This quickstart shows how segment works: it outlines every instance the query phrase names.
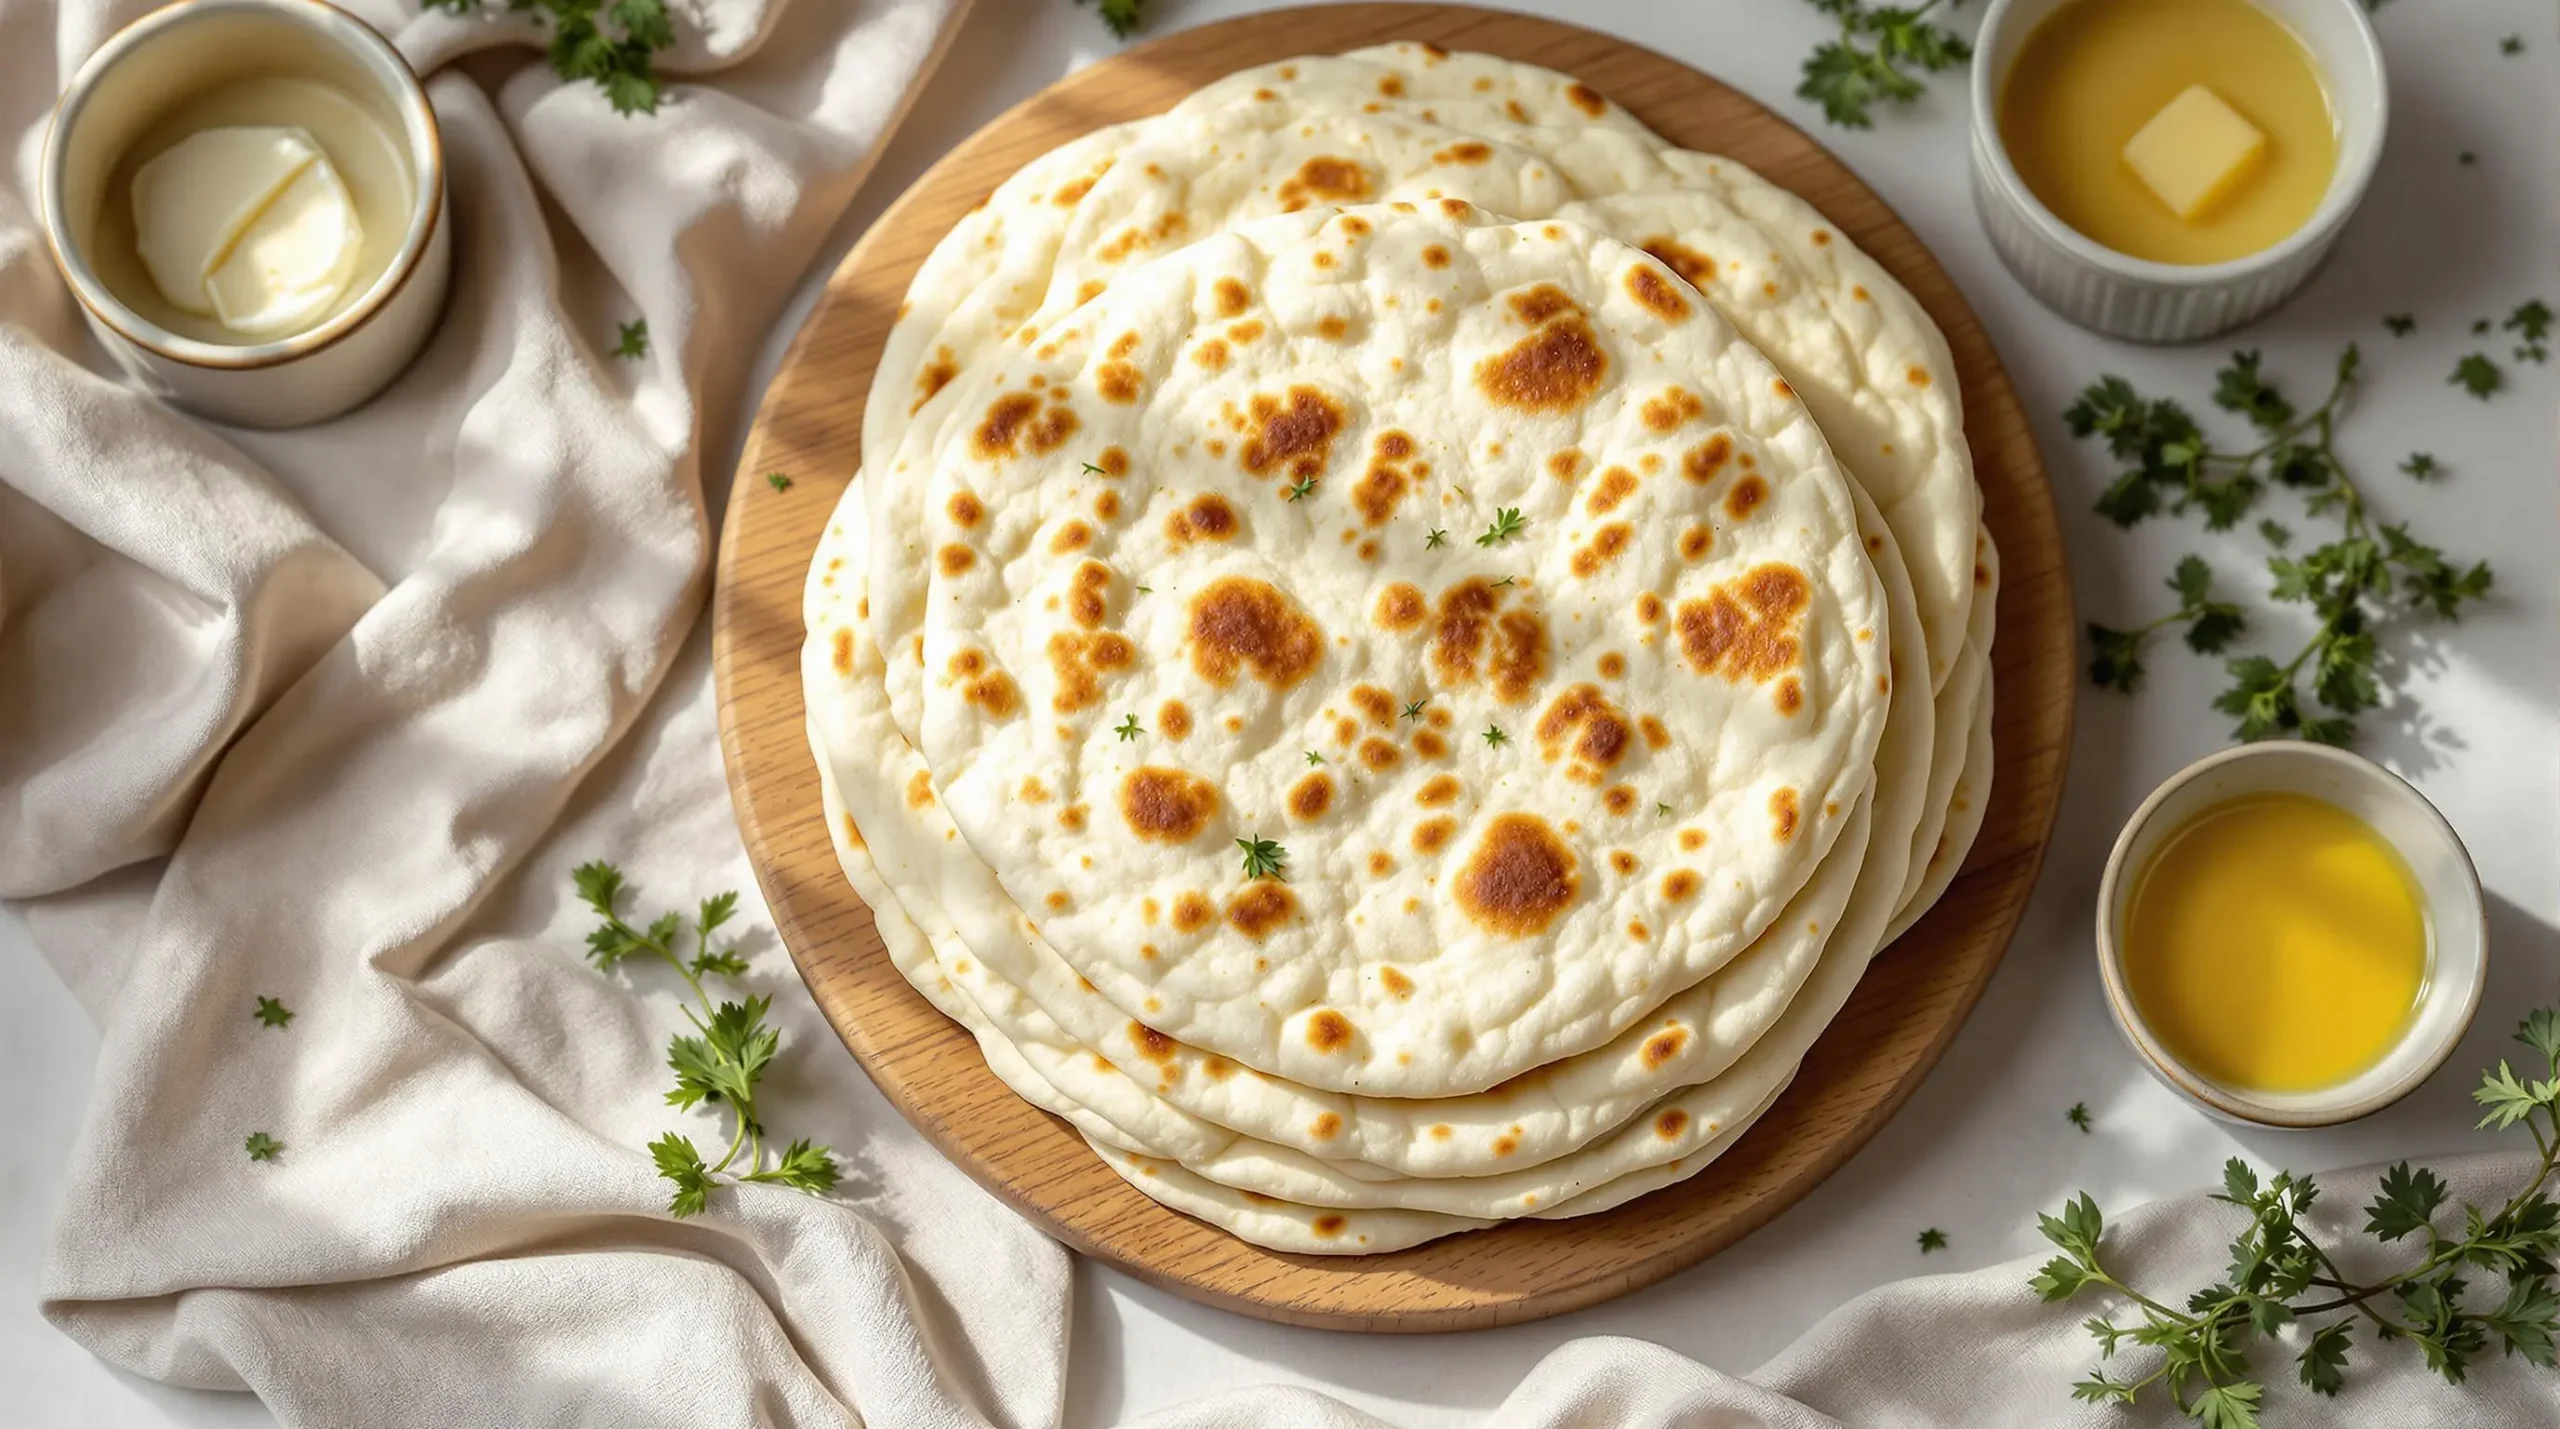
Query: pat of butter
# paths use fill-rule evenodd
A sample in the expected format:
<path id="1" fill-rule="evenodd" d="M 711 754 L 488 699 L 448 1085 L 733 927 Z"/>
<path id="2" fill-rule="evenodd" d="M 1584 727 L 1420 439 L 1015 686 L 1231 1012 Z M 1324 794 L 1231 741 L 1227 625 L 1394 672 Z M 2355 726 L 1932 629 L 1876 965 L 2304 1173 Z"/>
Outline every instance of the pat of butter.
<path id="1" fill-rule="evenodd" d="M 2266 154 L 2267 136 L 2207 86 L 2196 84 L 2184 89 L 2138 131 L 2123 149 L 2123 157 L 2142 181 L 2183 221 L 2193 222 L 2249 177 Z"/>
<path id="2" fill-rule="evenodd" d="M 338 301 L 357 266 L 363 239 L 351 196 L 322 148 L 300 128 L 228 127 L 199 131 L 150 160 L 137 171 L 132 188 L 138 250 L 153 281 L 174 307 L 211 316 L 232 330 L 254 337 L 287 333 L 316 323 Z"/>

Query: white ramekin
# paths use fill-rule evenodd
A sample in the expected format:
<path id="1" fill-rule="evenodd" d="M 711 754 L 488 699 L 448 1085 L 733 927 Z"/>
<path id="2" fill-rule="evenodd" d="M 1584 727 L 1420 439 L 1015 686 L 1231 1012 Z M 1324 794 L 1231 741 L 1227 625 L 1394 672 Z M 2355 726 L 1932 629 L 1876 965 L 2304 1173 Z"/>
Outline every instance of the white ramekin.
<path id="1" fill-rule="evenodd" d="M 187 0 L 153 13 L 118 32 L 80 67 L 54 109 L 40 164 L 41 217 L 53 257 L 106 351 L 140 385 L 169 401 L 215 420 L 251 427 L 288 427 L 325 419 L 363 402 L 400 372 L 424 343 L 442 309 L 451 270 L 440 133 L 421 84 L 396 50 L 365 23 L 319 0 Z M 168 108 L 211 85 L 258 73 L 266 62 L 292 74 L 293 57 L 317 46 L 335 55 L 399 117 L 411 175 L 410 221 L 390 264 L 364 293 L 321 326 L 277 340 L 237 345 L 210 343 L 174 333 L 134 312 L 102 281 L 84 252 L 108 179 L 125 150 Z M 202 58 L 213 52 L 270 56 L 210 70 Z"/>
<path id="2" fill-rule="evenodd" d="M 2485 917 L 2477 874 L 2465 846 L 2435 807 L 2395 773 L 2345 750 L 2295 740 L 2241 745 L 2199 760 L 2164 782 L 2137 810 L 2120 835 L 2105 870 L 2097 905 L 2096 947 L 2106 1000 L 2120 1030 L 2152 1075 L 2189 1101 L 2223 1119 L 2281 1128 L 2328 1126 L 2370 1115 L 2409 1094 L 2442 1064 L 2473 1021 L 2486 981 Z M 2324 800 L 2363 820 L 2398 851 L 2425 899 L 2429 950 L 2427 981 L 2411 1025 L 2398 1044 L 2373 1067 L 2336 1087 L 2297 1093 L 2247 1093 L 2215 1083 L 2180 1064 L 2147 1029 L 2130 995 L 2121 955 L 2121 937 L 2136 881 L 2163 841 L 2210 807 L 2240 796 L 2268 792 L 2298 793 Z"/>
<path id="3" fill-rule="evenodd" d="M 2211 265 L 2173 265 L 2138 259 L 2104 247 L 2066 225 L 2030 192 L 2005 151 L 1997 123 L 2002 86 L 2030 31 L 2068 0 L 1994 0 L 1982 23 L 1971 71 L 1972 181 L 1976 207 L 1994 248 L 2019 281 L 2043 303 L 2074 323 L 2110 335 L 2151 342 L 2187 342 L 2224 332 L 2269 311 L 2299 289 L 2323 261 L 2365 193 L 2381 152 L 2389 116 L 2383 57 L 2363 0 L 2255 0 L 2301 35 L 2326 75 L 2340 140 L 2335 174 L 2323 202 L 2300 229 L 2266 251 Z"/>

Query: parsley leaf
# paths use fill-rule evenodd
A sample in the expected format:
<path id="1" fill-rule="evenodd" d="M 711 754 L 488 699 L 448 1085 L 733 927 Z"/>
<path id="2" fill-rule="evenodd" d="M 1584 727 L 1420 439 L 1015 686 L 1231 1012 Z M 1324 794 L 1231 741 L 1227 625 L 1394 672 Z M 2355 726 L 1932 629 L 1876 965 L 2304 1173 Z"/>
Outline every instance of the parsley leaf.
<path id="1" fill-rule="evenodd" d="M 1509 736 L 1497 725 L 1489 725 L 1482 736 L 1489 745 L 1497 748 L 1508 742 Z"/>
<path id="2" fill-rule="evenodd" d="M 1815 7 L 1840 21 L 1839 36 L 1818 46 L 1804 62 L 1797 96 L 1820 105 L 1827 121 L 1845 128 L 1866 128 L 1872 125 L 1871 105 L 1879 101 L 1908 102 L 1927 92 L 1920 75 L 1940 73 L 1963 65 L 1972 56 L 1969 44 L 1957 34 L 1927 18 L 1942 0 L 1925 0 L 1917 6 L 1869 6 L 1861 0 L 1811 0 Z"/>
<path id="3" fill-rule="evenodd" d="M 1243 852 L 1243 873 L 1247 879 L 1267 879 L 1286 881 L 1285 867 L 1288 859 L 1287 849 L 1274 840 L 1256 838 L 1250 839 L 1240 838 L 1234 841 Z"/>
<path id="4" fill-rule="evenodd" d="M 245 1138 L 244 1147 L 249 1160 L 256 1162 L 268 1162 L 276 1160 L 284 1148 L 284 1144 L 263 1131 L 254 1131 Z"/>
<path id="5" fill-rule="evenodd" d="M 2502 329 L 2518 334 L 2519 344 L 2514 350 L 2515 360 L 2537 363 L 2547 362 L 2549 355 L 2549 340 L 2554 319 L 2553 310 L 2538 298 L 2519 305 L 2500 325 Z"/>
<path id="6" fill-rule="evenodd" d="M 1491 547 L 1509 540 L 1520 534 L 1527 524 L 1518 508 L 1506 507 L 1498 509 L 1494 519 L 1486 531 L 1475 538 L 1475 544 L 1484 547 Z"/>
<path id="7" fill-rule="evenodd" d="M 616 344 L 610 354 L 616 358 L 635 359 L 645 356 L 649 348 L 647 321 L 643 318 L 619 325 Z"/>
<path id="8" fill-rule="evenodd" d="M 1137 716 L 1132 712 L 1118 725 L 1113 728 L 1121 742 L 1127 742 L 1138 738 L 1143 732 Z"/>
<path id="9" fill-rule="evenodd" d="M 1934 1227 L 1921 1230 L 1917 1238 L 1920 1253 L 1924 1254 L 1945 1249 L 1948 1243 L 1946 1234 L 1943 1230 Z"/>
<path id="10" fill-rule="evenodd" d="M 788 492 L 794 484 L 792 478 L 778 471 L 765 473 L 764 480 L 776 493 Z"/>
<path id="11" fill-rule="evenodd" d="M 2499 48 L 2501 55 L 2512 56 L 2522 53 L 2525 48 L 2525 42 L 2520 35 L 2512 34 L 2500 39 Z"/>
<path id="12" fill-rule="evenodd" d="M 654 73 L 653 56 L 674 43 L 673 27 L 661 0 L 508 0 L 508 10 L 537 12 L 553 26 L 548 58 L 556 74 L 567 80 L 587 80 L 599 85 L 617 114 L 654 113 L 663 91 Z M 460 16 L 475 12 L 484 0 L 423 0 L 424 7 Z"/>
<path id="13" fill-rule="evenodd" d="M 1310 749 L 1305 752 L 1306 762 L 1310 765 L 1323 765 L 1326 761 L 1323 756 L 1317 751 Z"/>
<path id="14" fill-rule="evenodd" d="M 1312 494 L 1316 490 L 1318 483 L 1314 477 L 1300 479 L 1287 488 L 1286 499 L 1291 502 L 1297 502 Z"/>
<path id="15" fill-rule="evenodd" d="M 2450 384 L 2459 386 L 2480 400 L 2486 401 L 2504 387 L 2503 373 L 2493 361 L 2484 354 L 2474 352 L 2461 358 L 2448 380 Z"/>
<path id="16" fill-rule="evenodd" d="M 261 995 L 256 997 L 253 1017 L 267 1028 L 283 1029 L 296 1014 L 286 1007 L 277 998 Z"/>
<path id="17" fill-rule="evenodd" d="M 2066 1119 L 2085 1134 L 2092 1132 L 2092 1117 L 2085 1103 L 2075 1103 L 2066 1113 Z"/>

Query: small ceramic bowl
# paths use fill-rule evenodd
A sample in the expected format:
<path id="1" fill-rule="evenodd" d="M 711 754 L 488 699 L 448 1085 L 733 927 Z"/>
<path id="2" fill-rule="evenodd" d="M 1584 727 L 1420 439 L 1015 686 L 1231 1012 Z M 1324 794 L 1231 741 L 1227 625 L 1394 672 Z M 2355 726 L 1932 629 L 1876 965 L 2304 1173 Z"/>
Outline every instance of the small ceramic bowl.
<path id="1" fill-rule="evenodd" d="M 2485 920 L 2480 887 L 2468 851 L 2440 813 L 2409 784 L 2379 765 L 2342 749 L 2301 742 L 2270 742 L 2239 746 L 2199 760 L 2161 784 L 2138 809 L 2119 836 L 2104 874 L 2097 907 L 2096 945 L 2106 1000 L 2120 1030 L 2152 1075 L 2199 1107 L 2228 1120 L 2281 1128 L 2336 1125 L 2377 1112 L 2411 1092 L 2441 1065 L 2472 1022 L 2486 981 Z M 2326 801 L 2364 821 L 2396 849 L 2415 880 L 2426 905 L 2429 964 L 2417 1011 L 2399 1043 L 2367 1071 L 2335 1087 L 2296 1093 L 2243 1092 L 2212 1081 L 2182 1066 L 2147 1028 L 2130 994 L 2121 954 L 2121 937 L 2136 881 L 2162 843 L 2205 810 L 2239 796 L 2269 792 L 2299 793 Z"/>
<path id="2" fill-rule="evenodd" d="M 291 427 L 332 417 L 370 398 L 411 360 L 433 328 L 444 302 L 450 271 L 450 226 L 445 213 L 443 160 L 437 123 L 417 76 L 384 37 L 354 17 L 318 0 L 187 0 L 147 15 L 114 36 L 79 68 L 54 110 L 40 163 L 41 217 L 53 257 L 106 351 L 141 385 L 171 402 L 221 422 L 257 427 Z M 221 87 L 270 75 L 324 81 L 372 113 L 406 155 L 406 224 L 388 263 L 368 286 L 317 326 L 278 339 L 219 342 L 184 335 L 136 310 L 102 274 L 101 235 L 112 185 L 131 150 L 178 107 Z"/>
<path id="3" fill-rule="evenodd" d="M 1996 116 L 2004 82 L 2031 30 L 2069 0 L 1994 0 L 1982 23 L 1971 72 L 1972 182 L 1976 206 L 1992 244 L 2015 276 L 2043 303 L 2079 326 L 2115 336 L 2150 342 L 2183 342 L 2209 337 L 2259 317 L 2298 291 L 2322 262 L 2361 200 L 2378 163 L 2389 114 L 2381 49 L 2367 13 L 2367 0 L 2254 0 L 2302 36 L 2327 79 L 2340 137 L 2335 173 L 2323 202 L 2301 228 L 2274 246 L 2239 259 L 2208 265 L 2174 265 L 2138 259 L 2102 246 L 2067 225 L 2031 193 L 2005 151 Z"/>

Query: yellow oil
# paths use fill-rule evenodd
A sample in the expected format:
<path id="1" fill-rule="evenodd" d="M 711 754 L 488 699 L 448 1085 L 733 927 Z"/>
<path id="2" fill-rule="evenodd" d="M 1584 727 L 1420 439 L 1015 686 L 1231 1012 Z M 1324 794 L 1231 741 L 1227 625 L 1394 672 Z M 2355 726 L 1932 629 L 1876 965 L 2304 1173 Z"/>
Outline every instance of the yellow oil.
<path id="1" fill-rule="evenodd" d="M 2143 1021 L 2174 1058 L 2203 1077 L 2237 1089 L 2267 1092 L 2308 1091 L 2344 1082 L 2378 1062 L 2403 1036 L 2427 981 L 2428 938 L 2425 908 L 2414 879 L 2391 846 L 2359 819 L 2321 800 L 2292 793 L 2245 796 L 2210 809 L 2168 837 L 2138 875 L 2126 920 L 2123 960 L 2132 1000 Z"/>
<path id="2" fill-rule="evenodd" d="M 2299 229 L 2319 207 L 2337 164 L 2337 126 L 2323 78 L 2309 50 L 2289 27 L 2247 0 L 2072 0 L 2035 27 L 2023 44 L 2003 86 L 1997 119 L 2004 146 L 2028 189 L 2063 221 L 2100 245 L 2146 260 L 2185 266 L 2226 262 L 2269 248 Z M 2190 223 L 2181 219 L 2144 184 L 2121 156 L 2125 144 L 2178 93 L 2198 82 L 2207 85 L 2269 137 L 2266 161 L 2240 188 Z"/>

